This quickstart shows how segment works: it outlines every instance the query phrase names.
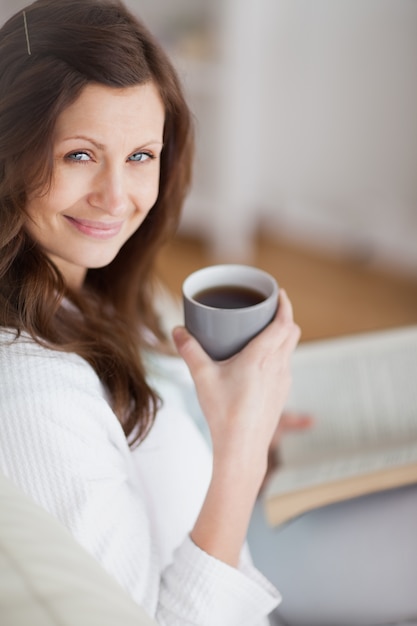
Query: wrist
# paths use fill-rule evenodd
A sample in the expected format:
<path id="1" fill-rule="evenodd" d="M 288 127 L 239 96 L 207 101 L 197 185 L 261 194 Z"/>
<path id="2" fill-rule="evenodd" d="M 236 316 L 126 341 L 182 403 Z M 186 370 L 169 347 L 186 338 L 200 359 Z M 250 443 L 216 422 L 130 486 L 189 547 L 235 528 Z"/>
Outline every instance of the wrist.
<path id="1" fill-rule="evenodd" d="M 203 506 L 190 536 L 196 545 L 209 554 L 233 567 L 238 567 L 241 550 L 245 541 L 253 509 L 259 490 L 261 482 L 258 477 L 254 480 L 254 472 L 248 473 L 243 473 L 243 469 L 220 464 L 214 466 L 212 478 Z"/>
<path id="2" fill-rule="evenodd" d="M 249 495 L 252 491 L 255 495 L 255 498 L 264 479 L 268 466 L 268 461 L 267 454 L 254 454 L 252 450 L 245 454 L 241 450 L 235 451 L 229 449 L 227 454 L 218 455 L 214 454 L 213 461 L 212 481 L 223 485 L 225 489 L 229 487 L 235 491 L 241 489 Z"/>

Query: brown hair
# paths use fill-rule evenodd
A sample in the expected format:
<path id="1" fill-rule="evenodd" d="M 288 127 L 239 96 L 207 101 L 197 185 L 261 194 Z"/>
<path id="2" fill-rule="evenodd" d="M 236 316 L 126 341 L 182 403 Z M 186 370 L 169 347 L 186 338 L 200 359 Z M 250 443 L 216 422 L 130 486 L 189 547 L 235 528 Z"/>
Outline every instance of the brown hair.
<path id="1" fill-rule="evenodd" d="M 113 406 L 131 443 L 139 441 L 146 435 L 156 413 L 158 397 L 147 383 L 139 351 L 146 343 L 145 329 L 149 329 L 162 345 L 163 337 L 152 303 L 153 271 L 155 256 L 162 243 L 175 231 L 182 203 L 189 183 L 192 157 L 192 131 L 190 117 L 176 73 L 160 46 L 141 23 L 117 0 L 38 0 L 6 22 L 0 31 L 0 325 L 29 333 L 34 340 L 55 349 L 76 352 L 91 364 L 109 391 Z M 157 85 L 165 107 L 164 147 L 162 152 L 159 194 L 156 203 L 141 226 L 124 245 L 115 259 L 104 268 L 88 270 L 82 293 L 71 293 L 58 270 L 24 229 L 26 193 L 30 189 L 43 187 L 51 182 L 53 172 L 52 137 L 57 118 L 76 99 L 87 84 L 96 83 L 113 87 L 129 87 L 150 81 Z M 77 307 L 60 306 L 64 297 L 73 302 Z M 24 16 L 27 22 L 30 50 L 26 36 Z"/>

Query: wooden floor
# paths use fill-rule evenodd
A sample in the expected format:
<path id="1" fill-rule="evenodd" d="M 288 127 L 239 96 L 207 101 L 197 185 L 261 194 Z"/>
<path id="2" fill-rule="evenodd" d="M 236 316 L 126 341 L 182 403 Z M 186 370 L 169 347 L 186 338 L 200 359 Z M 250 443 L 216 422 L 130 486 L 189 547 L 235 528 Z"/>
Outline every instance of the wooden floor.
<path id="1" fill-rule="evenodd" d="M 262 237 L 257 242 L 253 264 L 273 274 L 281 286 L 285 287 L 293 303 L 296 319 L 302 330 L 302 341 L 404 325 L 417 324 L 417 280 L 370 268 L 357 262 L 330 258 L 316 252 Z M 158 262 L 160 277 L 175 294 L 180 295 L 182 282 L 189 273 L 213 262 L 202 244 L 197 240 L 180 237 L 163 249 Z"/>

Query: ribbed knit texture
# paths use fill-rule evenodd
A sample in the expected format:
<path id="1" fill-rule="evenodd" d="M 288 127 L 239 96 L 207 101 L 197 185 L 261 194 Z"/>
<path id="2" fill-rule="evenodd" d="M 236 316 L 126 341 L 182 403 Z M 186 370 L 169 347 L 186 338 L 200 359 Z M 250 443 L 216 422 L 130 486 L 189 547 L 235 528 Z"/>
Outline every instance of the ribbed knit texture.
<path id="1" fill-rule="evenodd" d="M 3 331 L 0 336 L 0 469 L 63 523 L 80 543 L 116 578 L 159 624 L 169 626 L 257 626 L 268 623 L 266 617 L 280 601 L 279 592 L 252 566 L 245 553 L 238 571 L 202 552 L 188 537 L 205 495 L 211 473 L 211 456 L 197 429 L 185 410 L 174 372 L 177 367 L 181 377 L 183 364 L 177 359 L 168 360 L 170 368 L 158 377 L 158 366 L 154 366 L 153 381 L 164 398 L 164 405 L 147 440 L 132 453 L 128 446 L 121 427 L 107 400 L 105 391 L 93 369 L 80 356 L 47 350 L 25 337 L 10 343 L 10 335 Z"/>

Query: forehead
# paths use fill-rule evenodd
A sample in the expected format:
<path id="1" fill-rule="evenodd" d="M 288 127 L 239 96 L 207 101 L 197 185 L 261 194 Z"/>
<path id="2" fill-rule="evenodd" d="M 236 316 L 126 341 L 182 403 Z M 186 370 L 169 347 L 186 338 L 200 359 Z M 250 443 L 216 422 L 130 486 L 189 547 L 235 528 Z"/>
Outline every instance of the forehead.
<path id="1" fill-rule="evenodd" d="M 152 139 L 161 141 L 165 116 L 164 106 L 157 86 L 153 82 L 123 88 L 115 88 L 98 84 L 90 84 L 86 86 L 76 100 L 63 111 L 58 117 L 55 128 L 55 140 L 60 141 L 75 133 L 86 133 L 102 135 L 110 137 L 114 140 L 121 136 L 132 135 L 153 135 Z"/>

